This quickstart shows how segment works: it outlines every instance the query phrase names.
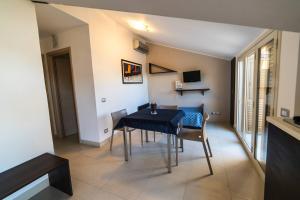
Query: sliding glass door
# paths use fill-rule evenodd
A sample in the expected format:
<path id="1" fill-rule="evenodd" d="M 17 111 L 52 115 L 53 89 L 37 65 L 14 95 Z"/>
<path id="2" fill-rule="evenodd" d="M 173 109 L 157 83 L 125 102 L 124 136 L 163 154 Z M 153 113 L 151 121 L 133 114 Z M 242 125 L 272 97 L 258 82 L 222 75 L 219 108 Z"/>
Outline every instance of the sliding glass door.
<path id="1" fill-rule="evenodd" d="M 254 102 L 254 78 L 255 56 L 255 52 L 253 52 L 239 60 L 237 68 L 237 102 L 236 109 L 237 107 L 236 124 L 237 131 L 243 140 L 246 144 L 248 148 L 252 151 L 253 146 L 254 142 L 254 122 L 253 124 L 254 116 L 253 108 Z"/>
<path id="2" fill-rule="evenodd" d="M 246 56 L 245 63 L 246 63 L 245 68 L 245 83 L 244 104 L 244 126 L 243 137 L 249 149 L 251 150 L 253 149 L 254 133 L 254 121 L 253 123 L 254 117 L 254 81 L 255 53 L 251 53 L 250 55 Z"/>
<path id="3" fill-rule="evenodd" d="M 243 117 L 244 119 L 243 115 L 244 95 L 244 62 L 245 61 L 242 60 L 238 61 L 237 70 L 237 82 L 236 80 L 237 85 L 236 92 L 237 90 L 236 101 L 236 128 L 241 137 L 243 137 Z"/>
<path id="4" fill-rule="evenodd" d="M 277 70 L 276 65 L 277 61 L 276 57 L 277 53 L 277 42 L 278 32 L 272 32 L 248 51 L 238 58 L 236 86 L 237 91 L 236 98 L 236 129 L 250 152 L 252 152 L 255 158 L 263 168 L 265 167 L 267 146 L 267 122 L 266 120 L 267 116 L 273 116 L 275 112 L 276 86 L 276 72 Z"/>
<path id="5" fill-rule="evenodd" d="M 275 63 L 276 61 L 276 49 L 274 39 L 272 40 L 262 46 L 258 49 L 258 59 L 257 82 L 257 87 L 256 92 L 257 90 L 256 107 L 256 118 L 255 141 L 255 157 L 261 165 L 263 169 L 266 163 L 267 141 L 267 122 L 266 120 L 267 116 L 273 116 L 274 114 L 275 87 L 275 81 L 276 67 Z"/>

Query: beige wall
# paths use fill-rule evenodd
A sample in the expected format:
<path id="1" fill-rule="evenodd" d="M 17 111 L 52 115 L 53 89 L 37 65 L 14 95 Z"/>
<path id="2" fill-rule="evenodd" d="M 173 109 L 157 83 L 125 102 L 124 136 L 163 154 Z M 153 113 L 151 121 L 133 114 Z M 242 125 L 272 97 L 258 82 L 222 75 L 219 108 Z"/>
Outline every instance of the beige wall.
<path id="1" fill-rule="evenodd" d="M 297 76 L 299 49 L 299 43 L 300 35 L 299 33 L 282 31 L 282 36 L 281 41 L 280 64 L 279 78 L 278 95 L 277 115 L 280 116 L 280 109 L 285 108 L 290 110 L 290 117 L 294 116 L 296 92 Z"/>
<path id="2" fill-rule="evenodd" d="M 52 51 L 63 48 L 70 47 L 71 49 L 71 57 L 74 89 L 75 93 L 75 102 L 77 111 L 79 132 L 80 140 L 87 141 L 99 141 L 99 137 L 97 123 L 96 105 L 93 75 L 91 52 L 89 32 L 88 24 L 71 29 L 56 34 L 57 42 L 57 47 L 52 49 L 52 41 L 51 37 L 44 38 L 40 39 L 41 51 L 45 54 Z"/>
<path id="3" fill-rule="evenodd" d="M 203 55 L 157 45 L 150 44 L 150 52 L 147 58 L 147 62 L 154 63 L 178 71 L 178 73 L 156 74 L 148 76 L 149 82 L 149 94 L 151 101 L 155 101 L 159 104 L 175 104 L 181 106 L 198 106 L 203 103 L 205 106 L 205 111 L 209 113 L 214 112 L 221 112 L 221 116 L 211 116 L 211 121 L 229 121 L 230 102 L 230 62 L 225 60 Z M 185 88 L 210 88 L 210 91 L 206 92 L 204 96 L 198 92 L 193 92 L 185 93 L 182 97 L 175 92 L 175 80 L 182 80 L 182 71 L 197 70 L 201 70 L 201 82 L 191 83 L 186 83 L 182 86 Z"/>
<path id="4" fill-rule="evenodd" d="M 0 173 L 46 152 L 53 153 L 53 149 L 47 101 L 39 43 L 38 30 L 34 5 L 31 1 L 9 0 L 2 0 L 0 3 L 0 22 L 1 26 L 0 37 Z M 39 182 L 45 180 L 45 176 L 38 180 L 15 193 L 10 196 L 10 199 L 14 199 L 25 191 L 29 190 Z M 23 199 L 28 199 L 32 194 L 23 196 Z"/>
<path id="5" fill-rule="evenodd" d="M 129 113 L 136 111 L 138 105 L 148 102 L 148 92 L 147 77 L 145 72 L 146 60 L 146 55 L 133 50 L 132 42 L 136 36 L 131 32 L 107 16 L 100 10 L 86 8 L 66 6 L 59 5 L 55 5 L 55 7 L 85 22 L 89 25 L 90 40 L 93 71 L 95 92 L 95 96 L 97 111 L 97 120 L 100 142 L 111 136 L 112 122 L 110 114 L 111 112 L 126 108 Z M 122 84 L 121 59 L 129 60 L 143 65 L 144 75 L 143 80 L 144 80 L 143 84 Z M 104 129 L 108 128 L 109 132 L 104 134 Z M 102 98 L 106 98 L 106 102 L 101 101 Z"/>

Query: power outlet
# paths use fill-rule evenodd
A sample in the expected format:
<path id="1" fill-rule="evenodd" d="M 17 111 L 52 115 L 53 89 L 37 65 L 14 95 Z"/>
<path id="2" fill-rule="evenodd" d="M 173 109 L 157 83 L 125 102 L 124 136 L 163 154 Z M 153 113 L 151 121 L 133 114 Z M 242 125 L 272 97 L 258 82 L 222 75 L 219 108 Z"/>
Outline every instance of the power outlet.
<path id="1" fill-rule="evenodd" d="M 108 133 L 108 128 L 104 129 L 104 132 L 105 134 Z"/>
<path id="2" fill-rule="evenodd" d="M 211 112 L 211 115 L 221 115 L 221 112 Z"/>
<path id="3" fill-rule="evenodd" d="M 284 117 L 289 117 L 290 115 L 290 110 L 285 108 L 281 108 L 280 113 L 281 116 Z"/>

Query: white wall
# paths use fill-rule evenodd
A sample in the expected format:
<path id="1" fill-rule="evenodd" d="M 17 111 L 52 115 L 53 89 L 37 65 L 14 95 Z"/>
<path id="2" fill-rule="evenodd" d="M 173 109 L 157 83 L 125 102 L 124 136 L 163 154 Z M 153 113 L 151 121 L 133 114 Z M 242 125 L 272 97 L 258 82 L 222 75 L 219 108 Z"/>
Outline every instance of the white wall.
<path id="1" fill-rule="evenodd" d="M 296 92 L 297 76 L 299 49 L 299 43 L 300 35 L 299 33 L 282 31 L 282 36 L 281 44 L 280 63 L 279 81 L 278 92 L 278 104 L 277 115 L 280 116 L 280 109 L 285 108 L 290 110 L 290 117 L 294 116 Z"/>
<path id="2" fill-rule="evenodd" d="M 97 113 L 98 127 L 100 138 L 100 142 L 106 139 L 110 134 L 104 134 L 104 129 L 108 128 L 110 133 L 112 124 L 110 114 L 111 112 L 126 108 L 129 113 L 136 111 L 138 105 L 148 102 L 148 95 L 146 71 L 146 56 L 133 50 L 132 43 L 135 36 L 129 31 L 108 17 L 100 10 L 76 7 L 57 5 L 55 5 L 56 8 L 60 9 L 89 24 L 89 28 L 92 60 L 94 80 L 96 105 L 97 107 Z M 144 84 L 122 84 L 121 71 L 121 59 L 129 60 L 143 65 L 144 79 Z M 101 99 L 106 97 L 106 102 L 102 104 Z"/>
<path id="3" fill-rule="evenodd" d="M 52 41 L 51 37 L 40 39 L 41 50 L 44 54 L 55 50 L 64 48 L 69 47 L 71 48 L 71 59 L 72 66 L 73 80 L 75 95 L 76 103 L 75 101 L 77 111 L 80 140 L 83 141 L 93 141 L 97 142 L 100 140 L 98 132 L 96 107 L 92 65 L 91 54 L 89 31 L 88 25 L 84 25 L 70 29 L 66 31 L 56 34 L 57 42 L 58 46 L 56 48 L 52 48 Z"/>
<path id="4" fill-rule="evenodd" d="M 203 55 L 166 47 L 158 45 L 150 44 L 150 51 L 146 61 L 178 71 L 178 73 L 156 74 L 148 75 L 149 81 L 149 93 L 151 101 L 154 101 L 160 104 L 174 105 L 190 107 L 197 106 L 204 104 L 205 112 L 210 113 L 215 111 L 221 113 L 221 115 L 210 116 L 210 121 L 229 121 L 230 105 L 230 62 L 225 60 Z M 181 97 L 175 90 L 175 81 L 178 80 L 182 81 L 182 71 L 199 70 L 201 71 L 201 82 L 189 83 L 184 83 L 183 88 L 210 88 L 210 91 L 205 92 L 204 96 L 199 92 L 189 92 L 185 93 Z"/>
<path id="5" fill-rule="evenodd" d="M 0 3 L 0 23 L 1 27 L 0 36 L 0 114 L 0 172 L 4 171 L 23 162 L 46 152 L 53 152 L 53 146 L 50 127 L 49 116 L 43 73 L 41 54 L 39 46 L 38 30 L 34 7 L 33 3 L 29 1 L 11 0 L 2 0 Z"/>

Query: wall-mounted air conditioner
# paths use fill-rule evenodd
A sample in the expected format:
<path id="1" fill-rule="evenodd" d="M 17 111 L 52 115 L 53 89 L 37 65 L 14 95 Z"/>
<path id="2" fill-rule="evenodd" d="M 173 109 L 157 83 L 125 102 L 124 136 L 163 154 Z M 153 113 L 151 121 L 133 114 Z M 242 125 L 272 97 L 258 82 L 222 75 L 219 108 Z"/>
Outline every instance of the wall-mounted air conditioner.
<path id="1" fill-rule="evenodd" d="M 141 53 L 146 54 L 149 52 L 149 48 L 146 44 L 139 40 L 134 40 L 133 42 L 133 46 L 134 50 L 135 50 Z"/>

